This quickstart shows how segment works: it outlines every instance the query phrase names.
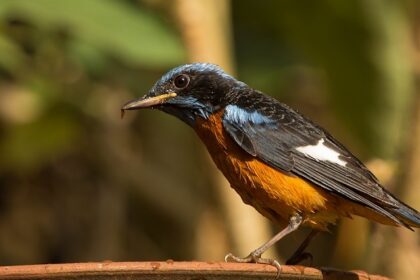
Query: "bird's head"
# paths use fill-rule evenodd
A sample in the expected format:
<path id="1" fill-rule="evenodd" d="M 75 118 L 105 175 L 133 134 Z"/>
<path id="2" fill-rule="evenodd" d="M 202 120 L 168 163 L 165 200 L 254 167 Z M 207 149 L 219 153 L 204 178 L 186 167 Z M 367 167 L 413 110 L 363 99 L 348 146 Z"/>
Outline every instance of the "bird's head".
<path id="1" fill-rule="evenodd" d="M 142 97 L 128 102 L 121 108 L 123 114 L 125 110 L 134 110 L 146 108 L 155 108 L 166 112 L 179 118 L 188 124 L 192 126 L 198 117 L 205 118 L 225 105 L 230 94 L 234 89 L 245 85 L 224 72 L 221 68 L 216 65 L 207 63 L 194 63 L 180 66 L 173 69 L 161 77 L 146 95 Z"/>

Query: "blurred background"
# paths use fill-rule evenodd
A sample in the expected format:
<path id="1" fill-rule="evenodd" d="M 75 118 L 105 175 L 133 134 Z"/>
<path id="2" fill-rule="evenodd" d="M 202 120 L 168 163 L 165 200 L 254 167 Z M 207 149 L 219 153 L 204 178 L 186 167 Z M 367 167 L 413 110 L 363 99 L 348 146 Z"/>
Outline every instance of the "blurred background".
<path id="1" fill-rule="evenodd" d="M 215 62 L 249 85 L 272 95 L 320 123 L 364 161 L 390 190 L 415 208 L 420 209 L 420 4 L 416 0 L 395 1 L 325 1 L 177 0 L 62 0 L 1 0 L 0 5 L 0 265 L 114 260 L 222 260 L 227 252 L 245 256 L 279 230 L 242 202 L 215 168 L 203 146 L 191 129 L 174 118 L 155 111 L 130 112 L 121 121 L 119 109 L 128 100 L 145 94 L 160 76 L 174 66 L 193 61 Z M 332 266 L 342 269 L 361 269 L 401 279 L 420 279 L 420 233 L 378 225 L 356 217 L 341 221 L 338 226 L 319 236 L 309 247 L 316 266 Z M 268 255 L 285 261 L 309 231 L 304 229 L 283 239 Z"/>

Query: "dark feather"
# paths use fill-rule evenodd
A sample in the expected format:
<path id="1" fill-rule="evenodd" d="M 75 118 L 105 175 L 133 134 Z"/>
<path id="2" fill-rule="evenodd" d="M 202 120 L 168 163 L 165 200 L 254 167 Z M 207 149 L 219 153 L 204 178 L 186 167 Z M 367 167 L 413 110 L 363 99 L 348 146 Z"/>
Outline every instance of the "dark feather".
<path id="1" fill-rule="evenodd" d="M 420 215 L 417 211 L 402 203 L 382 187 L 375 176 L 349 151 L 326 131 L 292 109 L 273 98 L 251 89 L 244 89 L 231 94 L 228 104 L 237 108 L 236 116 L 225 112 L 223 122 L 224 127 L 236 142 L 240 146 L 248 153 L 259 158 L 274 168 L 297 175 L 322 188 L 370 208 L 399 224 L 407 226 L 407 221 L 420 226 Z M 346 162 L 345 166 L 328 161 L 318 160 L 299 152 L 295 148 L 316 144 L 320 139 L 324 139 L 324 145 L 340 154 L 340 159 Z"/>

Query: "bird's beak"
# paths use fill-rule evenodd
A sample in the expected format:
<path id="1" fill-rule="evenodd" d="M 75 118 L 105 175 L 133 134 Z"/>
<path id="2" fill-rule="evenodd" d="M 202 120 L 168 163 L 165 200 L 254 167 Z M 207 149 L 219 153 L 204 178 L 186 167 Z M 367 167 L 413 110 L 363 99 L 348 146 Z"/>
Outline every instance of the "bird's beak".
<path id="1" fill-rule="evenodd" d="M 163 94 L 156 96 L 146 96 L 130 101 L 124 105 L 121 109 L 121 117 L 123 117 L 126 110 L 135 110 L 139 109 L 148 108 L 165 103 L 168 100 L 173 98 L 177 96 L 177 94 L 173 92 L 169 93 Z"/>

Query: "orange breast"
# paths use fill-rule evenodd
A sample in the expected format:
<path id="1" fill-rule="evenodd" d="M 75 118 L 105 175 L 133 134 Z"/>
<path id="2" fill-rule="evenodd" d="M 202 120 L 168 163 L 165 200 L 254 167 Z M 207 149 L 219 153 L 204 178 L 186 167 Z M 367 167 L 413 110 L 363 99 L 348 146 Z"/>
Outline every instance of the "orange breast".
<path id="1" fill-rule="evenodd" d="M 239 194 L 244 202 L 251 205 L 268 218 L 278 223 L 284 224 L 292 214 L 299 213 L 303 215 L 305 224 L 325 231 L 329 223 L 335 223 L 338 216 L 351 217 L 352 214 L 362 216 L 380 223 L 396 226 L 395 222 L 369 208 L 324 190 L 294 175 L 285 173 L 271 167 L 245 152 L 228 134 L 223 127 L 222 122 L 223 110 L 211 115 L 207 120 L 199 119 L 194 127 L 196 132 L 205 144 L 215 163 L 229 181 L 231 185 Z"/>
<path id="2" fill-rule="evenodd" d="M 196 122 L 195 130 L 206 146 L 218 168 L 221 170 L 232 186 L 239 194 L 245 203 L 249 204 L 256 208 L 259 212 L 270 219 L 283 224 L 294 213 L 302 213 L 306 218 L 306 222 L 315 227 L 323 229 L 330 223 L 335 222 L 338 212 L 342 212 L 337 207 L 338 201 L 336 197 L 330 194 L 300 178 L 293 175 L 284 173 L 269 166 L 258 159 L 248 154 L 234 142 L 222 126 L 221 118 L 224 112 L 222 110 L 211 116 L 208 120 L 200 119 Z M 346 213 L 340 213 L 344 215 L 349 215 Z"/>

